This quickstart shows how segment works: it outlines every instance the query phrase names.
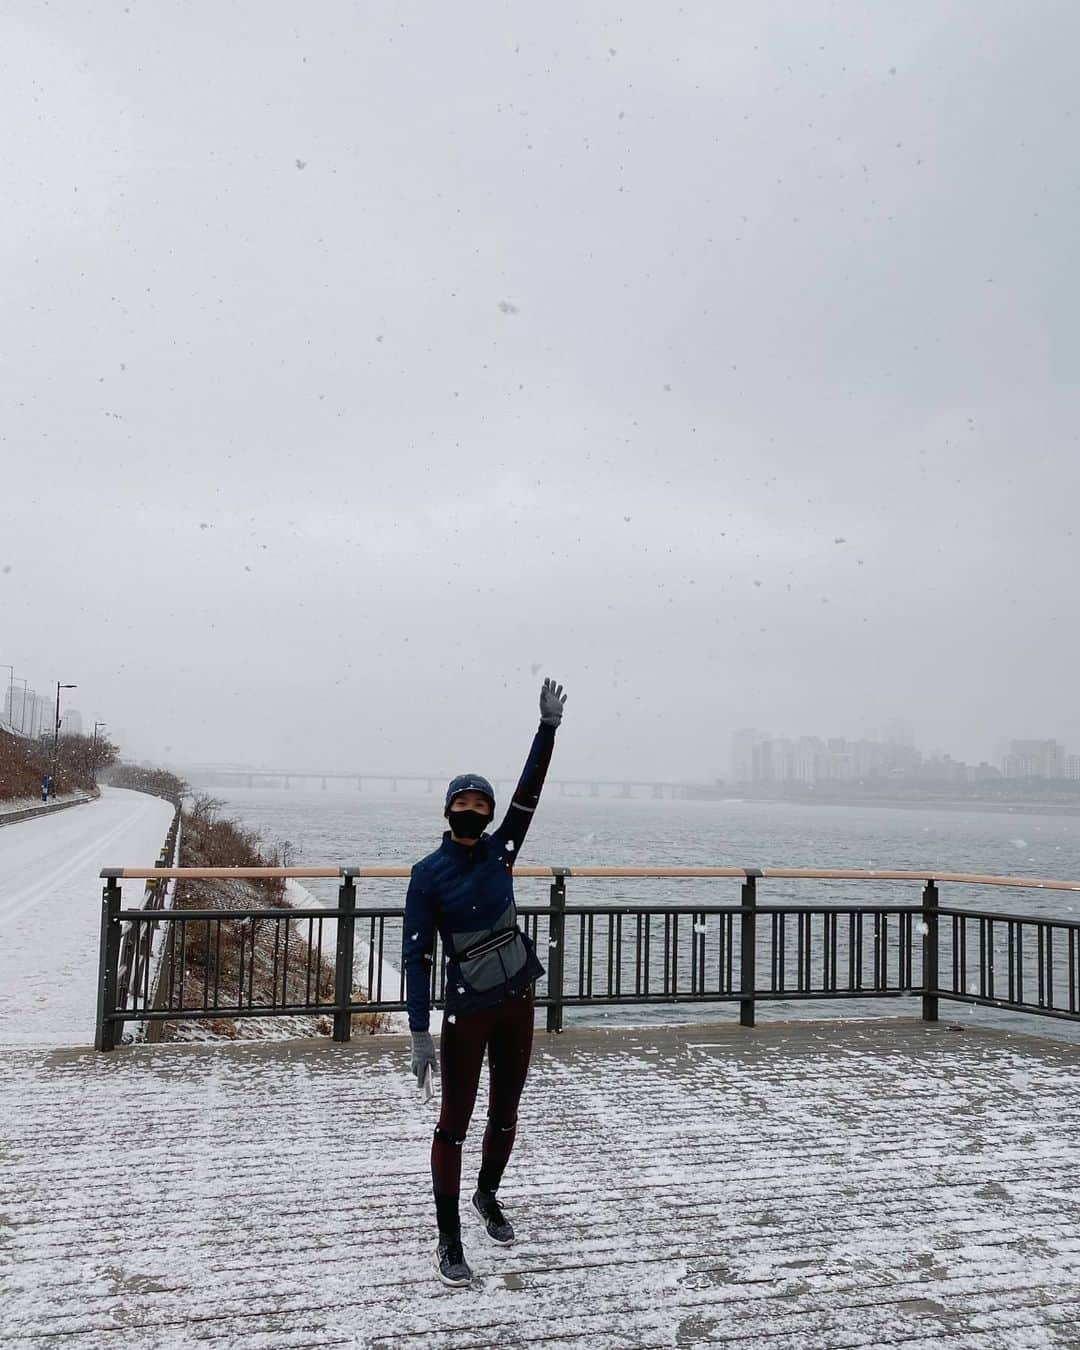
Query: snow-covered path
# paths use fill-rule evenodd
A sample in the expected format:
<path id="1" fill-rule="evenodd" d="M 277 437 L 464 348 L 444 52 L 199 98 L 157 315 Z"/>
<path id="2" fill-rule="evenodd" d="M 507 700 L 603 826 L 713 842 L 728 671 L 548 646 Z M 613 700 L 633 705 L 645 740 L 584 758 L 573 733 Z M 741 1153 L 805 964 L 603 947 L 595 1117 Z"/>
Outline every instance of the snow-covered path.
<path id="1" fill-rule="evenodd" d="M 156 860 L 169 826 L 173 808 L 163 800 L 127 790 L 103 788 L 100 800 L 66 811 L 0 828 L 0 1046 L 86 1046 L 93 1042 L 101 895 L 100 869 L 105 866 L 148 866 Z M 137 905 L 143 894 L 139 883 L 128 883 L 135 888 L 124 900 Z"/>

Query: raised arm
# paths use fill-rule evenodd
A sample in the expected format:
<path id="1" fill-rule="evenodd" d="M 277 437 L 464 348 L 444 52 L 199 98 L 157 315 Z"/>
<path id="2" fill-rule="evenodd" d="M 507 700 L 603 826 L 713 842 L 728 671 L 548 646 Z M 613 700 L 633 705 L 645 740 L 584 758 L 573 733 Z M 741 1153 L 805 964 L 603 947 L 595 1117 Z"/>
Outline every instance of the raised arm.
<path id="1" fill-rule="evenodd" d="M 529 827 L 541 793 L 553 750 L 556 730 L 561 721 L 563 706 L 566 700 L 562 687 L 549 679 L 545 679 L 540 695 L 541 720 L 532 744 L 521 776 L 512 796 L 510 805 L 504 818 L 492 837 L 493 845 L 505 850 L 511 863 L 515 860 Z"/>

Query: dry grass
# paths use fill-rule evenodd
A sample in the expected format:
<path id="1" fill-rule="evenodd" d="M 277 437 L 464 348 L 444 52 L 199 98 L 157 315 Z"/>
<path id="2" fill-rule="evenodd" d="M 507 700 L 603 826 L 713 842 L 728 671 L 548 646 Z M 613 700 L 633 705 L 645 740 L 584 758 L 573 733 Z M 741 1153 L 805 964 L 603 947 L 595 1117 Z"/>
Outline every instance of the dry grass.
<path id="1" fill-rule="evenodd" d="M 240 917 L 188 922 L 165 950 L 162 977 L 169 1006 L 193 1008 L 210 1004 L 275 1007 L 334 1002 L 334 951 L 328 947 L 317 920 L 281 918 L 255 919 Z M 209 797 L 197 797 L 183 816 L 180 863 L 185 866 L 288 866 L 292 851 L 288 843 L 267 847 L 256 835 L 219 814 L 222 804 Z M 164 1024 L 162 1040 L 259 1039 L 332 1034 L 332 1019 L 325 1015 L 289 1014 L 231 1018 L 224 1012 L 205 1019 Z M 286 910 L 294 908 L 285 897 L 285 881 L 273 879 L 184 881 L 178 884 L 175 910 L 213 909 L 221 911 L 271 907 Z M 385 1014 L 354 1014 L 353 1032 L 374 1032 L 388 1023 Z M 363 1002 L 364 992 L 354 986 L 353 999 Z M 330 933 L 332 921 L 323 926 Z"/>

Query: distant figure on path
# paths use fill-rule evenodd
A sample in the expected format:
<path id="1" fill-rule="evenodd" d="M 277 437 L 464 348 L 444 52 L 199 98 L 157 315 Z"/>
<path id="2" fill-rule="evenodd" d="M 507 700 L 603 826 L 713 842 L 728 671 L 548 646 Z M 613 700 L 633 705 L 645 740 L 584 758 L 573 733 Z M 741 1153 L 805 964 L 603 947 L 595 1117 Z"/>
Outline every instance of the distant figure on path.
<path id="1" fill-rule="evenodd" d="M 533 984 L 544 972 L 531 942 L 518 927 L 513 892 L 513 866 L 539 800 L 565 703 L 562 686 L 545 678 L 540 695 L 540 724 L 504 820 L 492 834 L 484 833 L 494 818 L 495 800 L 491 784 L 480 775 L 464 774 L 449 782 L 443 809 L 449 826 L 438 849 L 413 866 L 406 899 L 403 947 L 413 1071 L 422 1089 L 435 1067 L 435 1051 L 429 1029 L 429 1005 L 435 934 L 440 934 L 447 960 L 446 997 L 440 1049 L 441 1109 L 430 1153 L 438 1231 L 437 1265 L 440 1278 L 448 1285 L 467 1285 L 473 1276 L 462 1249 L 459 1209 L 461 1153 L 475 1101 L 485 1050 L 489 1059 L 490 1092 L 480 1171 L 472 1203 L 493 1242 L 509 1244 L 515 1235 L 495 1196 L 515 1140 L 518 1104 L 531 1058 L 534 1014 Z"/>
<path id="2" fill-rule="evenodd" d="M 42 776 L 40 787 L 41 795 L 41 799 L 43 803 L 47 802 L 49 797 L 51 782 L 50 776 L 46 774 Z"/>

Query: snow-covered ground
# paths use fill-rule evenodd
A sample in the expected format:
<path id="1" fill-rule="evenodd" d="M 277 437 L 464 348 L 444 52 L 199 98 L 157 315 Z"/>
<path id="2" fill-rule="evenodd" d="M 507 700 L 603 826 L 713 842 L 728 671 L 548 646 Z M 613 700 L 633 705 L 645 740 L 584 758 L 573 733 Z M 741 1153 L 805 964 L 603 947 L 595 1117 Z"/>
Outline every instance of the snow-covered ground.
<path id="1" fill-rule="evenodd" d="M 150 866 L 156 860 L 169 826 L 173 809 L 167 802 L 141 793 L 105 787 L 99 799 L 78 808 L 4 826 L 0 833 L 0 1046 L 86 1046 L 94 1041 L 101 888 L 99 873 L 104 866 Z M 141 903 L 142 884 L 133 882 L 124 902 Z"/>
<path id="2" fill-rule="evenodd" d="M 6 1350 L 170 1350 L 198 1346 L 222 1350 L 478 1350 L 493 1346 L 531 1350 L 1074 1350 L 1080 1343 L 1080 1144 L 1077 1048 L 1023 1036 L 881 1020 L 875 1022 L 539 1033 L 514 1153 L 500 1192 L 520 1236 L 511 1248 L 494 1247 L 466 1206 L 462 1237 L 478 1278 L 471 1289 L 447 1290 L 436 1280 L 429 1154 L 438 1101 L 420 1104 L 407 1071 L 407 1038 L 361 1036 L 348 1046 L 323 1040 L 88 1051 L 0 1050 L 0 1338 Z M 466 1195 L 479 1161 L 486 1095 L 483 1085 L 463 1152 Z"/>

